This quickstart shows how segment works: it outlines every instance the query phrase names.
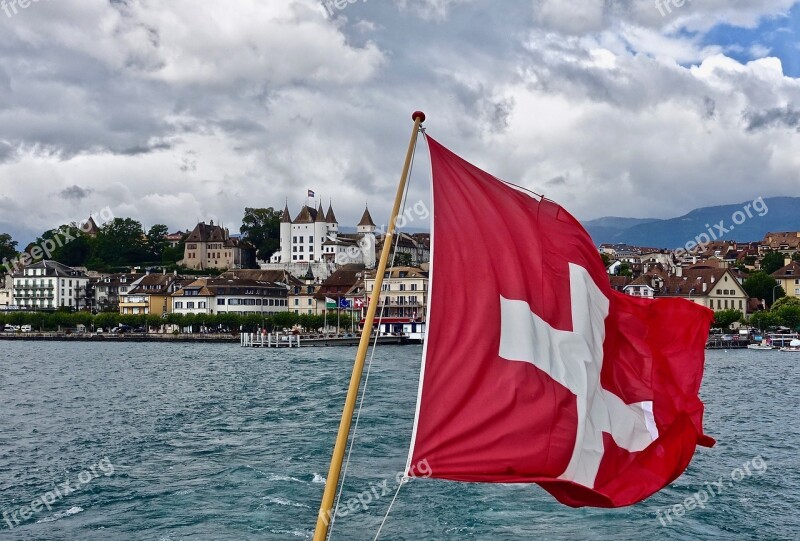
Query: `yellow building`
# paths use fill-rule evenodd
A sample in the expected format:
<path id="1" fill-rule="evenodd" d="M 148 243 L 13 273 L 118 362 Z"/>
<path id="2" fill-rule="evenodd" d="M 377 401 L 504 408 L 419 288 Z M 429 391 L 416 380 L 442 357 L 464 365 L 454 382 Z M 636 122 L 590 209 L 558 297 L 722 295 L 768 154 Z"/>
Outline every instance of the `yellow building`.
<path id="1" fill-rule="evenodd" d="M 428 272 L 416 267 L 397 267 L 387 272 L 384 278 L 380 299 L 380 305 L 385 307 L 383 315 L 390 318 L 404 318 L 424 321 L 426 316 L 428 285 Z M 371 296 L 375 285 L 375 271 L 370 271 L 365 278 L 365 288 L 367 296 Z"/>
<path id="2" fill-rule="evenodd" d="M 147 314 L 160 315 L 171 312 L 172 308 L 171 295 L 185 285 L 192 281 L 170 274 L 147 274 L 133 283 L 127 293 L 119 295 L 119 306 L 121 314 Z"/>
<path id="3" fill-rule="evenodd" d="M 786 266 L 773 273 L 771 275 L 783 289 L 787 297 L 793 297 L 800 298 L 800 263 L 793 261 L 789 261 Z"/>

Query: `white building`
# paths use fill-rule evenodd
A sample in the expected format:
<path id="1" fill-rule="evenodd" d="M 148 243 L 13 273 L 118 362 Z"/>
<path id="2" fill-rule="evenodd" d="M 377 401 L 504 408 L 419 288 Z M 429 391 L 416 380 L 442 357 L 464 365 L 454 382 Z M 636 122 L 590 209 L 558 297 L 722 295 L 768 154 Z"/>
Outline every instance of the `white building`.
<path id="1" fill-rule="evenodd" d="M 70 307 L 76 309 L 81 309 L 85 307 L 87 286 L 89 282 L 88 276 L 81 271 L 51 260 L 42 260 L 26 267 L 13 275 L 13 305 L 21 309 L 33 310 L 38 309 L 56 309 L 62 307 Z"/>
<path id="2" fill-rule="evenodd" d="M 172 312 L 183 314 L 209 314 L 232 313 L 243 315 L 253 313 L 269 315 L 288 311 L 288 289 L 282 284 L 252 280 L 242 280 L 223 278 L 203 278 L 190 283 L 174 293 L 171 298 Z"/>
<path id="3" fill-rule="evenodd" d="M 0 275 L 0 310 L 7 310 L 13 304 L 13 279 L 11 275 Z"/>
<path id="4" fill-rule="evenodd" d="M 308 206 L 304 206 L 294 220 L 291 219 L 287 203 L 283 212 L 280 225 L 280 249 L 270 258 L 269 263 L 262 263 L 261 268 L 265 270 L 283 269 L 297 276 L 303 276 L 310 263 L 315 276 L 325 279 L 340 266 L 350 264 L 361 264 L 374 269 L 376 260 L 376 226 L 367 208 L 358 225 L 356 234 L 342 234 L 331 204 L 326 214 L 320 204 L 316 210 Z"/>

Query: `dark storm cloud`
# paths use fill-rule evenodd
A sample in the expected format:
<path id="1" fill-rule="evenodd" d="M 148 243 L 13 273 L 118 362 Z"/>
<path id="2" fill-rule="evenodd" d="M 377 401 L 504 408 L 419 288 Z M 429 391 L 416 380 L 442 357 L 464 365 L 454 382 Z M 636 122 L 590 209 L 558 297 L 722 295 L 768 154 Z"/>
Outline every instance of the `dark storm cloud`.
<path id="1" fill-rule="evenodd" d="M 790 128 L 800 131 L 800 108 L 797 109 L 790 106 L 779 108 L 773 108 L 761 111 L 748 113 L 745 117 L 747 124 L 747 130 L 751 132 L 767 128 L 781 127 Z"/>
<path id="2" fill-rule="evenodd" d="M 83 188 L 77 185 L 73 185 L 66 188 L 60 191 L 59 194 L 62 197 L 66 199 L 78 202 L 84 199 L 93 193 L 94 190 L 90 188 Z"/>

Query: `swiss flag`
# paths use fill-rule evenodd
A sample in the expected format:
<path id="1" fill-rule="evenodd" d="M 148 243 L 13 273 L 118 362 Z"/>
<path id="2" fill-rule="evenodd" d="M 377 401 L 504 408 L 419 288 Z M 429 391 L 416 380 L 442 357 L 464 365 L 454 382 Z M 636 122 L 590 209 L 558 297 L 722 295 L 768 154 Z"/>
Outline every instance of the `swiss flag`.
<path id="1" fill-rule="evenodd" d="M 710 310 L 682 299 L 645 300 L 613 292 L 597 249 L 581 225 L 560 206 L 497 179 L 465 161 L 428 137 L 432 163 L 434 212 L 429 313 L 418 404 L 407 468 L 408 476 L 431 473 L 430 477 L 471 482 L 536 482 L 567 506 L 619 507 L 645 499 L 678 477 L 689 464 L 697 444 L 713 446 L 714 440 L 702 434 L 703 403 L 697 398 L 703 372 L 704 348 L 713 314 Z M 415 471 L 419 464 L 426 464 L 424 473 Z"/>

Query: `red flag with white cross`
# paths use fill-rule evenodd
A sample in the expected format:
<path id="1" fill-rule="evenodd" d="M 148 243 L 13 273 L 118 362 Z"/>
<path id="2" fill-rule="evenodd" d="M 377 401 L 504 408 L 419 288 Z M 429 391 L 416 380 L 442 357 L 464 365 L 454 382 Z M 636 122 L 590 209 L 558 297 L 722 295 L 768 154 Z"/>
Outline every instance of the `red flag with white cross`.
<path id="1" fill-rule="evenodd" d="M 702 433 L 703 405 L 698 396 L 703 372 L 704 350 L 713 312 L 683 299 L 640 299 L 613 291 L 595 244 L 577 221 L 557 204 L 499 180 L 457 156 L 427 136 L 432 162 L 433 184 L 433 220 L 428 323 L 416 415 L 406 474 L 415 476 L 415 464 L 426 464 L 425 476 L 468 482 L 537 483 L 563 503 L 572 506 L 619 507 L 645 499 L 678 477 L 688 465 L 698 444 L 709 446 L 715 441 Z"/>

